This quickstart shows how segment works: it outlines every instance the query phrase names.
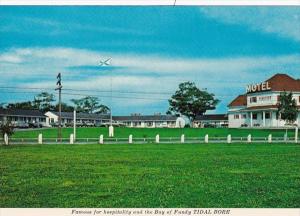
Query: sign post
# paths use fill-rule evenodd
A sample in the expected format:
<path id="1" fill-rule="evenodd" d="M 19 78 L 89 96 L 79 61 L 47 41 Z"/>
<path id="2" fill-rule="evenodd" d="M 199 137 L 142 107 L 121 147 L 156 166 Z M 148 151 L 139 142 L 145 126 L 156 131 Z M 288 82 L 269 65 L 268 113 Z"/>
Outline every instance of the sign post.
<path id="1" fill-rule="evenodd" d="M 73 137 L 75 143 L 76 140 L 76 109 L 74 109 L 73 118 Z"/>
<path id="2" fill-rule="evenodd" d="M 298 124 L 295 129 L 295 143 L 298 143 Z"/>

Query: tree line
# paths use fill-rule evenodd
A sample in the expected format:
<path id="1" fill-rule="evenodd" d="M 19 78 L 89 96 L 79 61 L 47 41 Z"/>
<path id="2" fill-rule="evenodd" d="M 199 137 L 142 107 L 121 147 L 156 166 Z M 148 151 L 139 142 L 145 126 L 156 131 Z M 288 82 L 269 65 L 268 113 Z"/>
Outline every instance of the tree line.
<path id="1" fill-rule="evenodd" d="M 0 108 L 13 109 L 24 109 L 28 110 L 32 109 L 39 110 L 43 112 L 52 111 L 58 111 L 59 109 L 59 104 L 55 102 L 55 97 L 53 94 L 46 92 L 42 92 L 34 96 L 34 97 L 32 101 L 28 101 L 12 103 L 5 104 L 3 103 L 0 104 Z M 71 112 L 75 109 L 79 112 L 92 113 L 105 114 L 109 113 L 109 108 L 105 105 L 99 103 L 99 99 L 97 97 L 88 96 L 78 99 L 71 99 L 72 104 L 74 105 L 70 105 L 66 103 L 61 103 L 61 107 L 63 112 Z"/>

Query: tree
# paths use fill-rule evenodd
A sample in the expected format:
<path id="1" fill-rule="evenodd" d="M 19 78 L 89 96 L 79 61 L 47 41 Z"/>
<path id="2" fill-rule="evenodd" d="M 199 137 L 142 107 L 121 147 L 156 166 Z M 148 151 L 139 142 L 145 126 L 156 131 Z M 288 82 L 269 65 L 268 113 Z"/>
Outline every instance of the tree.
<path id="1" fill-rule="evenodd" d="M 179 88 L 171 98 L 169 102 L 170 107 L 166 114 L 181 114 L 187 116 L 191 121 L 192 122 L 196 116 L 201 115 L 202 115 L 208 110 L 214 110 L 219 102 L 219 100 L 214 98 L 214 94 L 209 93 L 206 91 L 200 90 L 200 89 L 196 87 L 195 83 L 191 82 L 186 82 L 179 84 Z"/>
<path id="2" fill-rule="evenodd" d="M 95 113 L 100 114 L 108 114 L 110 110 L 109 107 L 105 106 L 107 105 L 102 105 L 102 104 L 98 106 L 98 110 L 95 111 Z"/>
<path id="3" fill-rule="evenodd" d="M 3 138 L 4 138 L 4 136 L 6 133 L 8 137 L 11 137 L 14 133 L 14 127 L 11 123 L 10 121 L 4 121 L 6 122 L 2 122 L 0 126 L 0 131 Z"/>
<path id="4" fill-rule="evenodd" d="M 5 107 L 5 103 L 0 103 L 0 109 L 3 109 Z"/>
<path id="5" fill-rule="evenodd" d="M 100 104 L 99 104 L 98 100 L 99 101 L 97 97 L 88 96 L 80 99 L 73 99 L 71 100 L 75 105 L 76 110 L 80 112 L 93 113 L 104 113 L 104 114 L 108 113 L 109 109 L 107 106 Z"/>
<path id="6" fill-rule="evenodd" d="M 55 96 L 52 94 L 45 92 L 43 92 L 34 97 L 34 101 L 33 102 L 34 108 L 38 109 L 44 112 L 46 112 L 54 109 L 54 107 L 51 103 L 55 101 Z"/>
<path id="7" fill-rule="evenodd" d="M 288 124 L 292 124 L 296 121 L 299 110 L 298 110 L 296 101 L 297 100 L 293 99 L 293 95 L 292 93 L 282 92 L 279 97 L 279 101 L 277 106 L 278 108 L 277 114 L 279 115 L 281 119 L 286 121 Z"/>
<path id="8" fill-rule="evenodd" d="M 32 102 L 30 101 L 25 101 L 27 102 L 22 102 L 10 103 L 5 107 L 8 109 L 33 109 L 35 108 Z"/>
<path id="9" fill-rule="evenodd" d="M 61 103 L 61 108 L 62 112 L 73 112 L 74 111 L 74 107 L 69 105 L 65 103 Z M 59 109 L 59 104 L 56 104 L 54 108 L 54 111 L 57 111 L 58 113 Z"/>

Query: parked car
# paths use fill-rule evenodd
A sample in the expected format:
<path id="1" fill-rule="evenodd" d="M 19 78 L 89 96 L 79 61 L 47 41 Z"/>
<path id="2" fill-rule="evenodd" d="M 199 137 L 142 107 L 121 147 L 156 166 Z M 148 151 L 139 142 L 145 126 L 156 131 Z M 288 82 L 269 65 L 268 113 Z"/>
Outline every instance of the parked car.
<path id="1" fill-rule="evenodd" d="M 248 127 L 248 124 L 245 123 L 240 126 L 242 127 Z"/>
<path id="2" fill-rule="evenodd" d="M 204 124 L 204 128 L 215 128 L 216 126 L 217 125 L 209 124 Z"/>
<path id="3" fill-rule="evenodd" d="M 43 125 L 39 123 L 34 123 L 30 122 L 29 124 L 28 122 L 29 128 L 39 128 L 43 127 Z"/>
<path id="4" fill-rule="evenodd" d="M 29 128 L 29 124 L 24 122 L 19 122 L 14 126 L 17 128 Z"/>

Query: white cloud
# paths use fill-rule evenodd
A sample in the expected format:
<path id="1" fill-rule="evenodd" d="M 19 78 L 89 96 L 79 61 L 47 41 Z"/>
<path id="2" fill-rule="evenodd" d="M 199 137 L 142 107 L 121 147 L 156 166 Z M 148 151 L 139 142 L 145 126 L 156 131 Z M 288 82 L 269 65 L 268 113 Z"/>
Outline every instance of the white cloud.
<path id="1" fill-rule="evenodd" d="M 2 54 L 0 56 L 0 62 L 7 63 L 19 63 L 23 60 L 20 57 L 20 56 L 12 54 L 6 53 Z"/>
<path id="2" fill-rule="evenodd" d="M 297 76 L 300 68 L 300 55 L 271 56 L 251 57 L 217 58 L 203 58 L 195 59 L 173 58 L 155 55 L 143 55 L 104 53 L 94 51 L 61 47 L 45 48 L 31 48 L 13 49 L 0 53 L 0 70 L 1 79 L 0 84 L 4 86 L 13 86 L 11 85 L 44 88 L 55 88 L 55 78 L 58 71 L 63 74 L 64 88 L 69 89 L 110 90 L 110 74 L 112 74 L 113 88 L 114 91 L 135 92 L 174 92 L 180 82 L 187 81 L 193 81 L 201 88 L 208 88 L 209 91 L 215 93 L 222 101 L 224 106 L 236 95 L 244 92 L 244 86 L 249 83 L 253 83 L 265 80 L 275 73 L 281 72 L 285 72 L 293 76 Z M 169 98 L 171 94 L 155 95 L 121 94 L 119 93 L 115 96 L 137 97 L 141 99 L 134 100 L 129 98 L 118 98 L 114 103 L 120 109 L 125 106 L 129 107 L 142 109 L 142 105 L 147 106 L 154 103 L 161 103 L 162 100 L 157 100 L 154 98 Z M 108 57 L 112 57 L 113 72 L 104 74 L 99 70 L 99 76 L 96 71 L 88 75 L 91 72 L 80 67 L 76 72 L 69 67 L 86 66 L 97 66 L 99 59 L 104 59 Z M 109 93 L 101 93 L 100 92 L 78 92 L 82 94 L 96 94 L 100 96 L 109 95 Z M 109 103 L 109 97 L 103 97 L 103 101 Z"/>
<path id="3" fill-rule="evenodd" d="M 274 33 L 282 37 L 290 38 L 300 42 L 300 7 L 231 7 L 230 9 L 226 7 L 202 7 L 200 10 L 203 14 L 210 18 L 212 18 L 225 23 L 232 24 L 247 25 L 250 29 L 268 33 Z"/>

